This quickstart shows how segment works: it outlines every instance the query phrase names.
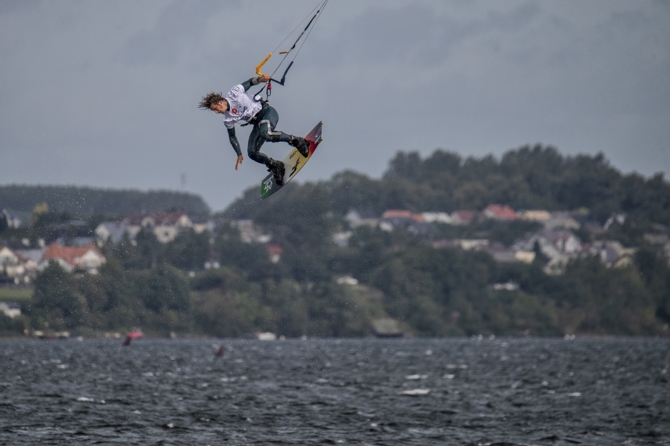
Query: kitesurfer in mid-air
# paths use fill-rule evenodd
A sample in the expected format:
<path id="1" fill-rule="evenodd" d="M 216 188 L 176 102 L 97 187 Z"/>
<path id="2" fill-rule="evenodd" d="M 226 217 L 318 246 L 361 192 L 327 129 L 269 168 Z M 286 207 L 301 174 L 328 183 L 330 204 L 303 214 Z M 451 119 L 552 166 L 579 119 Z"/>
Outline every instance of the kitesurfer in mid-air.
<path id="1" fill-rule="evenodd" d="M 276 142 L 285 142 L 294 147 L 305 157 L 309 155 L 309 143 L 303 138 L 290 135 L 275 129 L 279 118 L 278 112 L 265 101 L 257 101 L 248 91 L 252 86 L 270 81 L 270 75 L 262 74 L 235 86 L 224 96 L 219 93 L 212 92 L 203 97 L 199 105 L 200 108 L 207 109 L 223 115 L 223 122 L 228 132 L 229 140 L 237 155 L 236 171 L 242 162 L 243 158 L 235 132 L 235 124 L 241 120 L 254 125 L 248 140 L 248 154 L 251 159 L 259 163 L 265 164 L 273 175 L 276 182 L 281 186 L 285 170 L 284 163 L 269 157 L 260 151 L 261 147 L 265 141 Z"/>

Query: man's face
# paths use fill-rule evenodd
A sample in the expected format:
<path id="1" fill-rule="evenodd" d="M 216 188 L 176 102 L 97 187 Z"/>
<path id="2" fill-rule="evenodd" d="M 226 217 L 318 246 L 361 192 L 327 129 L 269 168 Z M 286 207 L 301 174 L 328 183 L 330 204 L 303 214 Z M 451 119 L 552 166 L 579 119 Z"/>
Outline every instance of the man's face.
<path id="1" fill-rule="evenodd" d="M 223 100 L 216 103 L 212 104 L 211 103 L 210 109 L 213 111 L 218 114 L 224 114 L 227 110 L 227 102 Z"/>

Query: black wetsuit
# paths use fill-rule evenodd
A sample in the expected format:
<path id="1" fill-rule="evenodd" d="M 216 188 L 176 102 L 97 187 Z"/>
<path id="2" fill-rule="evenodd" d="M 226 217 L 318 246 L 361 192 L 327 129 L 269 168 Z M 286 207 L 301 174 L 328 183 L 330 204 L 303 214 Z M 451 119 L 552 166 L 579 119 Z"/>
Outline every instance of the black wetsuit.
<path id="1" fill-rule="evenodd" d="M 266 102 L 264 102 L 262 108 L 249 122 L 253 127 L 248 142 L 248 154 L 251 159 L 261 164 L 269 165 L 271 158 L 260 151 L 261 147 L 265 141 L 276 142 L 289 142 L 292 136 L 280 131 L 275 130 L 279 117 L 278 112 Z M 239 157 L 241 154 L 240 146 L 233 126 L 228 132 L 230 142 Z M 246 92 L 254 85 L 258 84 L 258 78 L 253 78 L 246 81 L 241 84 Z"/>

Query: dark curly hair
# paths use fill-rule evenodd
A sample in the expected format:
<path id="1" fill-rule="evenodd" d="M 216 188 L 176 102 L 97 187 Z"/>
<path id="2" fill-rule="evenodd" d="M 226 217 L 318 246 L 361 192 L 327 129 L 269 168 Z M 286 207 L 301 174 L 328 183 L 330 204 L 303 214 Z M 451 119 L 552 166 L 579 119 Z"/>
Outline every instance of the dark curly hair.
<path id="1" fill-rule="evenodd" d="M 210 110 L 212 104 L 216 104 L 224 99 L 221 93 L 211 92 L 203 97 L 199 104 L 199 108 Z"/>

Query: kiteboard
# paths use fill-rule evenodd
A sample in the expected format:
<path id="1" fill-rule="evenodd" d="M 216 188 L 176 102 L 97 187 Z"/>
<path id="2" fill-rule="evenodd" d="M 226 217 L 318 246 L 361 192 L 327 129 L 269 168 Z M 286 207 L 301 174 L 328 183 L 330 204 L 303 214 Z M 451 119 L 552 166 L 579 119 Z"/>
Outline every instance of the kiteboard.
<path id="1" fill-rule="evenodd" d="M 319 122 L 308 134 L 305 138 L 309 144 L 309 153 L 307 157 L 302 156 L 299 151 L 295 148 L 287 155 L 283 161 L 285 169 L 282 185 L 278 185 L 274 179 L 271 173 L 264 178 L 261 184 L 261 198 L 264 199 L 272 195 L 279 190 L 291 180 L 302 168 L 310 158 L 322 140 L 322 122 Z"/>

